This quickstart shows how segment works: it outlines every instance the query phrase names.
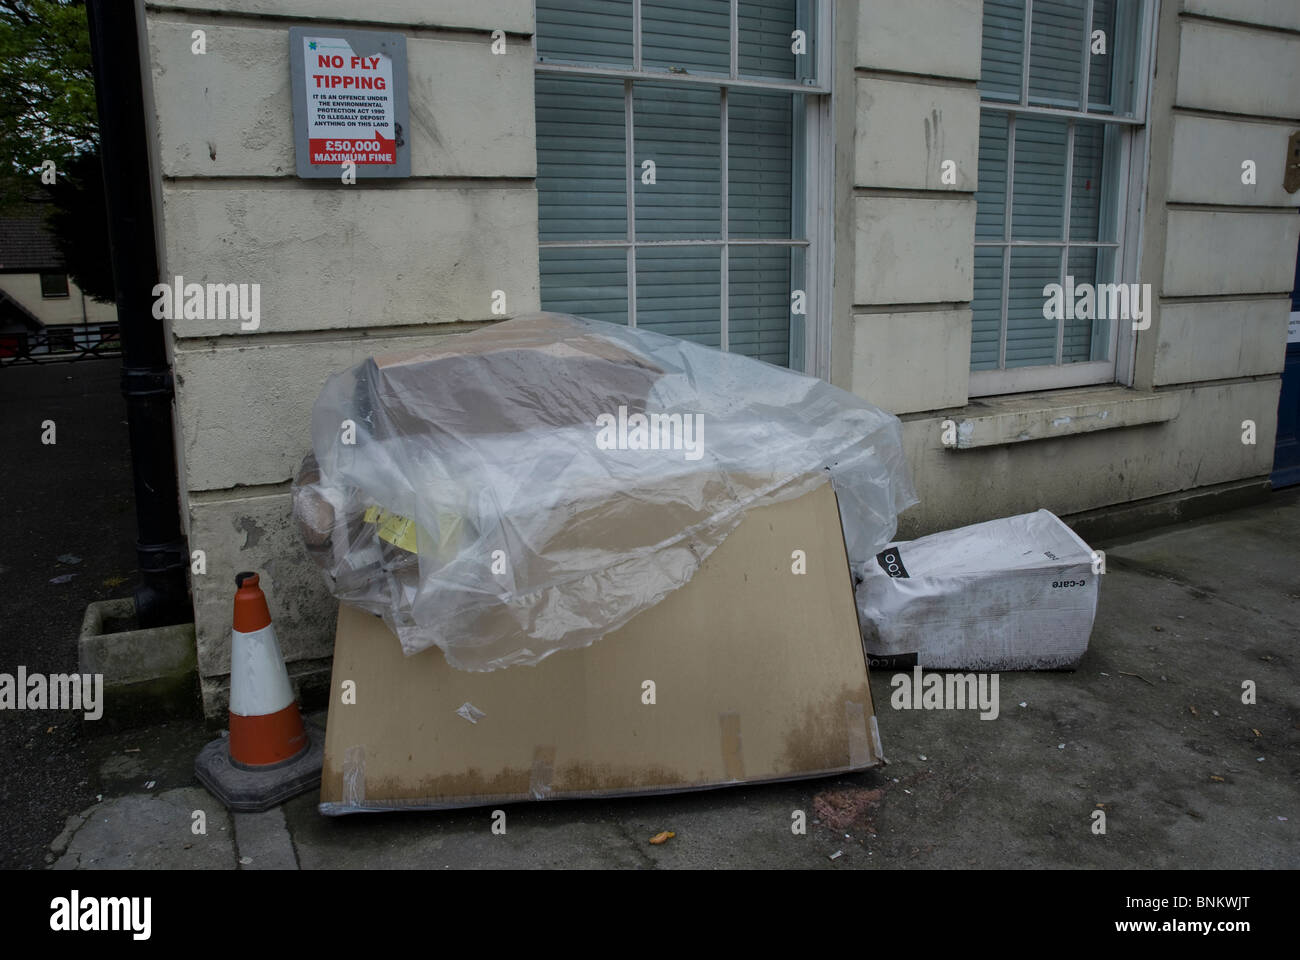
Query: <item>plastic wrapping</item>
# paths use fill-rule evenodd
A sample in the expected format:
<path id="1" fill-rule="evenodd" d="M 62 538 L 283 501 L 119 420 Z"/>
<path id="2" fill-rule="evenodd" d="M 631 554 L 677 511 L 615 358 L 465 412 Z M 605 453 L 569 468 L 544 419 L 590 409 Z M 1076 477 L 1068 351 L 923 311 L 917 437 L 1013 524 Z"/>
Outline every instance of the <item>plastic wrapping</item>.
<path id="1" fill-rule="evenodd" d="M 1031 513 L 976 524 L 889 546 L 861 570 L 863 578 L 855 589 L 865 646 L 873 664 L 916 665 L 928 668 L 990 670 L 1058 669 L 1075 666 L 1086 651 L 1097 605 L 1099 577 L 1094 573 L 1092 550 L 1067 525 L 1046 509 Z"/>
<path id="2" fill-rule="evenodd" d="M 461 336 L 423 353 L 375 357 L 328 379 L 313 410 L 313 448 L 294 485 L 294 510 L 307 550 L 325 571 L 335 597 L 384 617 L 409 655 L 437 644 L 456 668 L 482 670 L 538 662 L 553 651 L 589 645 L 687 582 L 751 507 L 804 494 L 829 477 L 838 496 L 850 561 L 862 564 L 893 537 L 898 512 L 914 502 L 896 418 L 823 381 L 741 356 L 650 332 L 558 314 L 530 314 Z"/>

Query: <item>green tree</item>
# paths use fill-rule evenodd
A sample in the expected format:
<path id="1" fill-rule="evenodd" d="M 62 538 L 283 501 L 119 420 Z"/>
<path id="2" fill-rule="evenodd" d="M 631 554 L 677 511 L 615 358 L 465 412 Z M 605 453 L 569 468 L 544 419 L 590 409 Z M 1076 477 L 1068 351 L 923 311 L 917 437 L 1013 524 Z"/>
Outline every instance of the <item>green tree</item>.
<path id="1" fill-rule="evenodd" d="M 63 256 L 67 272 L 84 294 L 99 302 L 113 302 L 115 298 L 114 278 L 111 263 L 106 201 L 100 156 L 97 148 L 71 156 L 54 185 L 46 188 L 53 202 L 47 218 L 53 232 L 56 245 Z"/>
<path id="2" fill-rule="evenodd" d="M 31 215 L 36 211 L 46 216 L 70 276 L 88 296 L 107 303 L 114 298 L 102 177 L 97 138 L 97 114 L 88 24 L 84 0 L 0 0 L 0 215 Z M 56 176 L 53 185 L 41 182 L 44 162 L 53 161 Z"/>
<path id="3" fill-rule="evenodd" d="M 29 197 L 39 185 L 42 162 L 53 160 L 57 170 L 63 170 L 72 156 L 92 148 L 98 130 L 88 26 L 84 0 L 0 0 L 0 209 L 10 211 Z"/>

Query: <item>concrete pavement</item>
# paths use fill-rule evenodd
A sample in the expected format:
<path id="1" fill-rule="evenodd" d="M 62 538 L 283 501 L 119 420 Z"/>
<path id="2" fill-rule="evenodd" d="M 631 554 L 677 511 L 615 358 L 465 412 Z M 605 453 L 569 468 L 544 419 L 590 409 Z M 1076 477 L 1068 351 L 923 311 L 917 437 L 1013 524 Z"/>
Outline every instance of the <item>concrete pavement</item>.
<path id="1" fill-rule="evenodd" d="M 635 799 L 523 804 L 506 807 L 506 834 L 493 834 L 489 810 L 321 818 L 310 794 L 265 814 L 230 816 L 192 780 L 192 756 L 211 734 L 196 723 L 87 738 L 92 789 L 103 797 L 72 816 L 41 858 L 61 869 L 118 866 L 245 869 L 288 868 L 795 867 L 833 869 L 1004 867 L 1217 868 L 1300 867 L 1300 650 L 1300 489 L 1275 493 L 1269 503 L 1099 546 L 1108 556 L 1098 616 L 1088 653 L 1076 673 L 1002 673 L 999 718 L 981 721 L 975 712 L 892 711 L 888 672 L 871 678 L 888 767 L 853 776 Z M 807 835 L 792 834 L 791 815 L 800 809 L 808 816 Z M 1254 681 L 1257 703 L 1242 703 L 1244 681 Z M 658 847 L 647 841 L 663 829 L 677 837 Z M 1096 832 L 1096 810 L 1105 814 L 1105 834 Z M 194 832 L 201 813 L 206 833 Z"/>

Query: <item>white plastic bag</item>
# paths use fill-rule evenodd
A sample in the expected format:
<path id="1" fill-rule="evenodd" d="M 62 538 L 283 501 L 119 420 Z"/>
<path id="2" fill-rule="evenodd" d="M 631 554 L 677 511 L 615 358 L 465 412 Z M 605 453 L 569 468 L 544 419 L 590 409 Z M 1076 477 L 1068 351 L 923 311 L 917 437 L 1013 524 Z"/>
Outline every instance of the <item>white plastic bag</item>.
<path id="1" fill-rule="evenodd" d="M 940 669 L 1001 670 L 1073 668 L 1085 653 L 1095 616 L 1099 577 L 1093 572 L 1092 551 L 1069 527 L 1046 509 L 1032 513 L 981 523 L 889 546 L 861 569 L 856 594 L 867 653 L 872 660 Z"/>

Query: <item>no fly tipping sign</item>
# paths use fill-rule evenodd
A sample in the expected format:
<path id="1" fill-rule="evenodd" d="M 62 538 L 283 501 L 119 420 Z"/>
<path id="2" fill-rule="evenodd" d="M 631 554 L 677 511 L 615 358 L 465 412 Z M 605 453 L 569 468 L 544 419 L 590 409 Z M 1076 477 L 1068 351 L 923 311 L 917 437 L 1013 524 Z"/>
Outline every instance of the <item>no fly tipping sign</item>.
<path id="1" fill-rule="evenodd" d="M 402 34 L 360 30 L 323 30 L 296 26 L 290 29 L 290 59 L 293 94 L 296 170 L 299 177 L 343 179 L 346 163 L 357 178 L 410 176 L 406 42 Z"/>

